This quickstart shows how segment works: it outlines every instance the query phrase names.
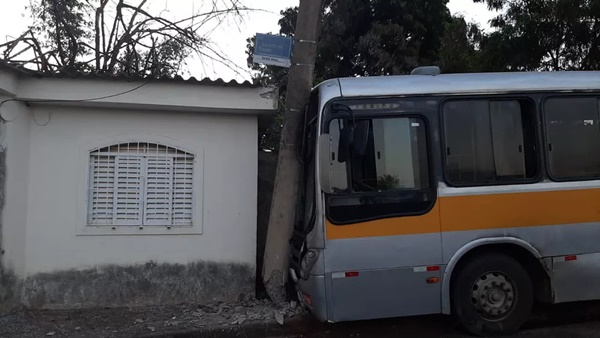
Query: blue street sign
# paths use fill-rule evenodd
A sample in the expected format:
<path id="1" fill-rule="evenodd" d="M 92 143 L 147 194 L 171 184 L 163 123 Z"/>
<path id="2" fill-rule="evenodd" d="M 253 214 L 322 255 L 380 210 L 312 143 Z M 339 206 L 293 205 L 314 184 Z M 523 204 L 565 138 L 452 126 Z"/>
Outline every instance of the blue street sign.
<path id="1" fill-rule="evenodd" d="M 258 63 L 287 67 L 291 67 L 291 55 L 293 42 L 292 38 L 267 34 L 256 34 L 254 54 L 253 55 L 253 62 Z"/>

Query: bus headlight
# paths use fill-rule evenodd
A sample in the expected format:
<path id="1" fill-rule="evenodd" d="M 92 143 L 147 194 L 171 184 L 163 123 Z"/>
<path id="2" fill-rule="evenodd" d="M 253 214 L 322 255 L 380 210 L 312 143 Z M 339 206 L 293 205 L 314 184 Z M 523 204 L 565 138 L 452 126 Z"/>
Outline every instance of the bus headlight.
<path id="1" fill-rule="evenodd" d="M 319 255 L 318 251 L 313 249 L 309 249 L 307 253 L 304 256 L 301 262 L 300 269 L 300 276 L 303 280 L 307 280 L 313 267 L 317 260 Z"/>

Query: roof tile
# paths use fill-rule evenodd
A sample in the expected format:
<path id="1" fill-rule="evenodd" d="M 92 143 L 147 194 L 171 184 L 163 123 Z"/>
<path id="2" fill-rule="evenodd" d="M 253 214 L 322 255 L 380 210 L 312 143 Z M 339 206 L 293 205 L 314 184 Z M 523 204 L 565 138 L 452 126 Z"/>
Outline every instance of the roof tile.
<path id="1" fill-rule="evenodd" d="M 84 79 L 98 79 L 105 80 L 128 81 L 146 81 L 168 83 L 180 83 L 202 85 L 222 86 L 227 87 L 234 87 L 257 88 L 262 86 L 258 83 L 253 83 L 248 81 L 238 82 L 234 80 L 226 81 L 220 78 L 213 80 L 209 78 L 204 78 L 199 80 L 195 77 L 191 77 L 186 79 L 179 75 L 172 77 L 164 76 L 157 78 L 137 75 L 97 73 L 93 72 L 87 73 L 74 73 L 62 72 L 58 73 L 50 72 L 44 72 L 32 70 L 19 65 L 12 64 L 4 60 L 0 59 L 0 69 L 11 71 L 38 78 L 61 78 Z"/>

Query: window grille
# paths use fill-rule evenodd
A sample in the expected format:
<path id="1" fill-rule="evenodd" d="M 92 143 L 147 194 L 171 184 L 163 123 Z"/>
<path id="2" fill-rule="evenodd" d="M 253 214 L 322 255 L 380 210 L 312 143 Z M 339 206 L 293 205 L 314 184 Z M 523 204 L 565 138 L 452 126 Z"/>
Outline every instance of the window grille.
<path id="1" fill-rule="evenodd" d="M 194 176 L 194 155 L 175 148 L 152 143 L 127 143 L 97 149 L 90 152 L 90 172 L 88 202 L 88 225 L 137 226 L 193 226 Z"/>

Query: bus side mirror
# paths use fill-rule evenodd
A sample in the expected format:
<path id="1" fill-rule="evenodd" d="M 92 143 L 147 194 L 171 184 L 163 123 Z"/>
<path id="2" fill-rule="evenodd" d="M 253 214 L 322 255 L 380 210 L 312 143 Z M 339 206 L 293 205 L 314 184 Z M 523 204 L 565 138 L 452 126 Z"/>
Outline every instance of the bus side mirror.
<path id="1" fill-rule="evenodd" d="M 332 191 L 331 185 L 330 166 L 330 160 L 333 153 L 332 152 L 330 146 L 330 134 L 323 134 L 318 137 L 318 145 L 317 149 L 318 157 L 318 169 L 320 184 L 322 191 L 326 193 L 331 193 Z"/>

